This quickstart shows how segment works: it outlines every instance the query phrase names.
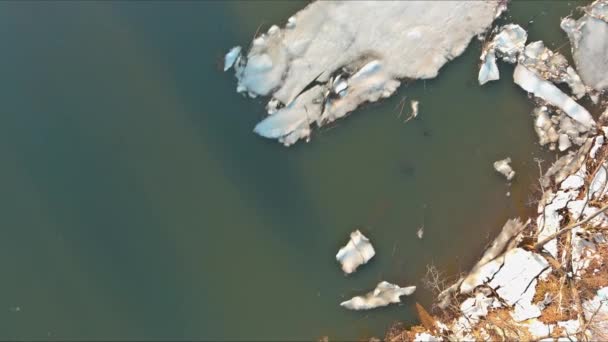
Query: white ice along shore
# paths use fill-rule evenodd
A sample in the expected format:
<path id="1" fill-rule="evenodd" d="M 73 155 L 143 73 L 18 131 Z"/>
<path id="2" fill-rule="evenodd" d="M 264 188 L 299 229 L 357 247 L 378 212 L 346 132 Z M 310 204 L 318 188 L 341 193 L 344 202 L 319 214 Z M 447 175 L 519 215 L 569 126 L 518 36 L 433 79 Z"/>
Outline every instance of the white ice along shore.
<path id="1" fill-rule="evenodd" d="M 585 9 L 586 14 L 576 21 L 569 17 L 562 20 L 561 24 L 561 28 L 568 34 L 571 44 L 573 58 L 581 77 L 585 84 L 599 91 L 608 89 L 608 0 L 597 0 Z"/>
<path id="2" fill-rule="evenodd" d="M 374 290 L 362 296 L 356 296 L 347 301 L 341 302 L 341 306 L 351 310 L 367 310 L 388 305 L 394 303 L 400 303 L 400 297 L 410 295 L 414 293 L 416 289 L 416 286 L 402 287 L 383 281 L 378 284 Z"/>
<path id="3" fill-rule="evenodd" d="M 372 102 L 390 96 L 400 85 L 399 79 L 426 79 L 435 77 L 445 63 L 463 53 L 471 38 L 485 31 L 504 8 L 498 1 L 318 1 L 312 3 L 289 19 L 285 28 L 273 26 L 264 34 L 255 38 L 247 55 L 236 58 L 235 68 L 238 81 L 237 92 L 247 92 L 250 96 L 271 96 L 267 109 L 271 115 L 257 125 L 254 131 L 261 136 L 278 140 L 287 146 L 303 138 L 308 139 L 313 124 L 320 126 L 344 116 L 366 102 Z"/>

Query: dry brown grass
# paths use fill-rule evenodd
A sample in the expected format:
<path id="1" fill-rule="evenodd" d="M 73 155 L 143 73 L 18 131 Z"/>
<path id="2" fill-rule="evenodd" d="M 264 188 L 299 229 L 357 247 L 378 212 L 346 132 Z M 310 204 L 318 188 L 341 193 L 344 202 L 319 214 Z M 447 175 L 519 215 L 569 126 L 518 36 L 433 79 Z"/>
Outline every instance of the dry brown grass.
<path id="1" fill-rule="evenodd" d="M 593 298 L 596 294 L 598 289 L 608 286 L 608 245 L 604 244 L 597 244 L 597 251 L 600 257 L 599 259 L 594 259 L 581 278 L 577 283 L 582 301 Z M 594 273 L 597 268 L 598 272 Z"/>
<path id="2" fill-rule="evenodd" d="M 385 341 L 394 342 L 400 342 L 413 341 L 417 333 L 428 332 L 428 329 L 420 325 L 417 325 L 407 328 L 401 323 L 398 323 L 391 326 L 384 338 Z"/>
<path id="3" fill-rule="evenodd" d="M 544 323 L 548 324 L 577 318 L 576 306 L 569 287 L 565 284 L 562 287 L 562 279 L 553 273 L 548 276 L 547 280 L 538 282 L 535 295 L 533 299 L 533 303 L 538 303 L 542 301 L 547 293 L 550 294 L 553 299 L 550 305 L 549 305 L 543 310 L 539 320 Z M 560 304 L 560 298 L 561 300 L 561 307 Z"/>
<path id="4" fill-rule="evenodd" d="M 533 337 L 526 328 L 519 326 L 513 319 L 510 314 L 510 309 L 506 308 L 491 311 L 486 317 L 475 329 L 472 335 L 477 339 L 481 339 L 481 328 L 484 328 L 489 335 L 492 341 L 511 341 L 515 340 L 522 341 L 529 341 L 533 339 Z"/>

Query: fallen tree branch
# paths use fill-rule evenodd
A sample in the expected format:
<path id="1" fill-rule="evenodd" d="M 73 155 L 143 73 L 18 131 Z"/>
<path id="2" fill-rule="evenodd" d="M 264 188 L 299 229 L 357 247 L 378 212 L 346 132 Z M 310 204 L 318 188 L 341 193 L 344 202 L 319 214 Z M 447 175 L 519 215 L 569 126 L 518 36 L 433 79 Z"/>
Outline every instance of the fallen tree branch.
<path id="1" fill-rule="evenodd" d="M 567 232 L 590 221 L 600 214 L 607 210 L 608 210 L 608 205 L 606 205 L 598 210 L 598 211 L 591 215 L 587 218 L 583 220 L 570 225 L 549 236 L 537 243 L 533 246 L 533 250 L 538 251 L 542 249 L 545 244 L 566 232 Z"/>

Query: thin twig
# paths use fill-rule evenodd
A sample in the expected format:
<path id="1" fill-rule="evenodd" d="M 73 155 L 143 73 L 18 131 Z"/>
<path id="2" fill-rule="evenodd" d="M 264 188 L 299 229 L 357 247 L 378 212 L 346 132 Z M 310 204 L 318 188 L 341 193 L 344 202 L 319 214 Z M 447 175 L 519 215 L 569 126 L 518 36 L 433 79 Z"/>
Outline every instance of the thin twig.
<path id="1" fill-rule="evenodd" d="M 588 327 L 593 321 L 595 317 L 599 312 L 601 310 L 602 306 L 605 303 L 602 301 L 600 301 L 600 304 L 593 314 L 591 316 L 584 326 L 580 331 L 580 334 L 581 332 L 582 336 L 586 336 L 586 334 L 585 333 Z M 586 340 L 588 339 L 586 338 L 585 338 Z"/>

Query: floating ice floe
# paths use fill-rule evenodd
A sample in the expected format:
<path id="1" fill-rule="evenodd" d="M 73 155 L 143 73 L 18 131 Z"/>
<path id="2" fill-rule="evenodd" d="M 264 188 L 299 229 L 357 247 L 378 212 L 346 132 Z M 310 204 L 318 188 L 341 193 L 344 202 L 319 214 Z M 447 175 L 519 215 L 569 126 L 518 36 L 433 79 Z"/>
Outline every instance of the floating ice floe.
<path id="1" fill-rule="evenodd" d="M 503 61 L 510 63 L 515 63 L 519 55 L 523 51 L 527 37 L 527 32 L 517 24 L 509 24 L 502 27 L 492 40 L 484 49 L 480 58 L 483 62 L 480 69 L 478 77 L 479 84 L 482 85 L 490 81 L 497 80 L 500 78 L 499 71 L 495 61 L 497 57 L 502 58 Z"/>
<path id="2" fill-rule="evenodd" d="M 232 48 L 231 48 L 227 54 L 225 55 L 224 70 L 225 71 L 229 70 L 235 63 L 240 56 L 241 54 L 241 48 L 240 46 L 236 46 Z"/>
<path id="3" fill-rule="evenodd" d="M 574 144 L 581 146 L 586 140 L 590 132 L 589 129 L 560 111 L 550 111 L 545 105 L 534 109 L 533 114 L 535 118 L 534 123 L 534 128 L 539 138 L 539 144 L 542 146 L 548 145 L 550 150 L 555 150 L 556 145 L 560 152 L 566 151 Z"/>
<path id="4" fill-rule="evenodd" d="M 478 75 L 478 79 L 480 86 L 486 83 L 494 80 L 498 80 L 500 77 L 499 70 L 496 63 L 496 58 L 494 49 L 489 51 L 484 51 L 480 59 L 483 61 Z"/>
<path id="5" fill-rule="evenodd" d="M 579 98 L 585 95 L 587 90 L 581 79 L 575 70 L 568 65 L 568 61 L 562 54 L 552 51 L 546 47 L 542 41 L 536 41 L 527 45 L 518 60 L 520 64 L 533 71 L 543 79 L 556 83 L 566 83 L 570 87 L 575 98 Z"/>
<path id="6" fill-rule="evenodd" d="M 391 95 L 400 84 L 399 79 L 425 79 L 435 77 L 443 65 L 463 52 L 472 37 L 485 31 L 504 7 L 497 1 L 462 2 L 396 1 L 388 2 L 366 1 L 318 1 L 310 4 L 289 19 L 284 30 L 275 26 L 255 39 L 246 55 L 241 57 L 235 68 L 238 81 L 237 91 L 246 93 L 252 96 L 272 96 L 271 100 L 278 103 L 269 108 L 290 107 L 297 102 L 300 109 L 321 106 L 321 114 L 314 120 L 310 120 L 314 115 L 306 116 L 306 110 L 278 111 L 273 115 L 290 117 L 266 122 L 262 128 L 258 127 L 255 132 L 269 138 L 281 140 L 286 146 L 302 138 L 307 139 L 313 121 L 319 126 L 344 116 L 366 102 L 372 102 Z M 314 85 L 323 89 L 321 98 L 311 96 L 306 99 L 301 99 Z M 343 75 L 339 82 L 335 82 L 337 74 Z M 278 132 L 285 134 L 276 138 Z"/>
<path id="7" fill-rule="evenodd" d="M 359 266 L 366 263 L 375 255 L 375 251 L 372 245 L 366 237 L 358 230 L 351 233 L 349 242 L 337 252 L 336 259 L 342 264 L 342 270 L 347 274 L 354 272 Z"/>
<path id="8" fill-rule="evenodd" d="M 419 101 L 415 100 L 412 100 L 411 103 L 411 108 L 412 112 L 410 116 L 412 118 L 416 118 L 418 115 Z"/>
<path id="9" fill-rule="evenodd" d="M 587 154 L 593 145 L 593 139 L 589 138 L 585 138 L 584 142 L 580 148 L 575 152 L 571 152 L 561 157 L 553 163 L 541 178 L 540 180 L 543 187 L 549 187 L 552 183 L 559 184 L 571 175 L 579 170 L 587 158 Z"/>
<path id="10" fill-rule="evenodd" d="M 541 107 L 537 108 L 532 112 L 535 117 L 534 126 L 535 131 L 539 138 L 539 144 L 542 146 L 549 144 L 551 149 L 555 148 L 555 144 L 559 139 L 559 135 L 556 130 L 554 123 L 550 120 L 548 109 L 545 105 Z"/>
<path id="11" fill-rule="evenodd" d="M 511 159 L 509 158 L 505 158 L 505 159 L 494 162 L 493 166 L 496 171 L 504 176 L 507 180 L 507 181 L 511 181 L 514 177 L 515 173 L 509 164 L 511 163 Z"/>
<path id="12" fill-rule="evenodd" d="M 589 129 L 595 126 L 595 122 L 589 112 L 565 94 L 550 82 L 541 78 L 532 71 L 519 63 L 514 70 L 514 81 L 523 89 L 546 101 L 548 103 L 559 108 L 572 118 L 582 124 L 585 128 Z"/>
<path id="13" fill-rule="evenodd" d="M 416 234 L 419 239 L 422 239 L 424 234 L 424 228 L 423 226 L 418 229 Z"/>
<path id="14" fill-rule="evenodd" d="M 378 284 L 374 290 L 362 296 L 356 296 L 347 301 L 340 303 L 341 306 L 351 310 L 366 310 L 384 306 L 394 303 L 400 303 L 400 297 L 410 295 L 414 293 L 416 289 L 416 286 L 402 287 L 383 281 Z"/>
<path id="15" fill-rule="evenodd" d="M 501 28 L 500 32 L 493 39 L 493 46 L 497 53 L 498 57 L 502 58 L 504 62 L 515 63 L 519 54 L 523 51 L 527 38 L 527 32 L 520 26 L 516 24 L 507 24 Z"/>
<path id="16" fill-rule="evenodd" d="M 599 91 L 608 89 L 608 50 L 608 22 L 607 15 L 608 1 L 604 0 L 597 0 L 586 8 L 586 14 L 577 20 L 568 17 L 563 19 L 560 26 L 567 34 L 571 43 L 572 55 L 579 74 L 585 84 Z"/>

